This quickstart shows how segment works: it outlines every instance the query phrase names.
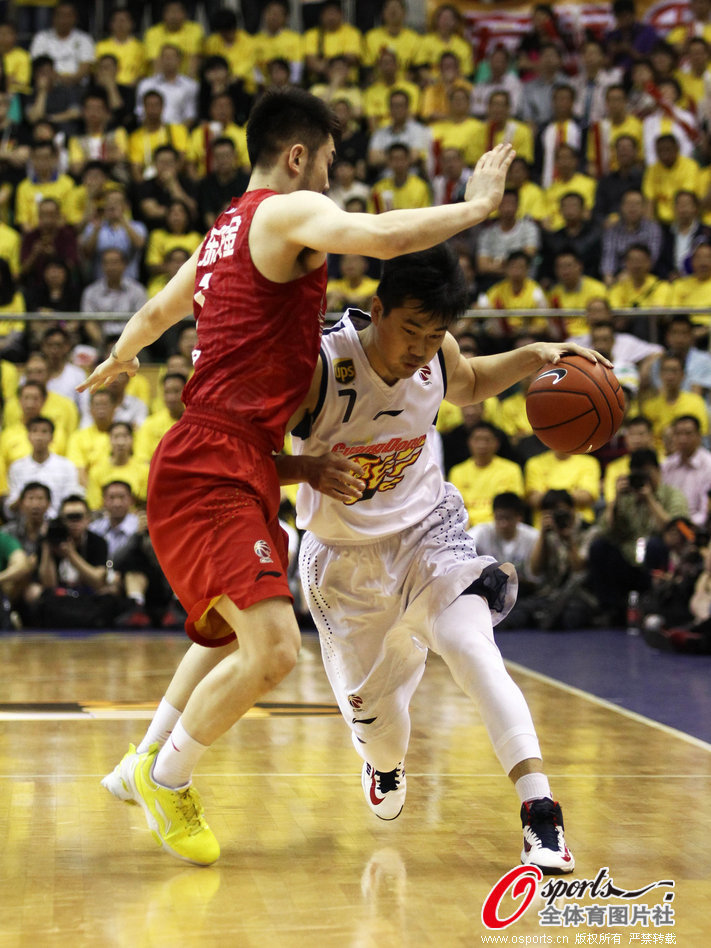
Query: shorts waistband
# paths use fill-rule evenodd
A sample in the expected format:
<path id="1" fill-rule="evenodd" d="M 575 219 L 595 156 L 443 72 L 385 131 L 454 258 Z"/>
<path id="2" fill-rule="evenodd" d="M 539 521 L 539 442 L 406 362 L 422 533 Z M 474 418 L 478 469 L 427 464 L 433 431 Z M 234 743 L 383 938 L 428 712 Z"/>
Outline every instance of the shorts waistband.
<path id="1" fill-rule="evenodd" d="M 182 423 L 195 425 L 208 428 L 243 439 L 266 454 L 272 454 L 273 446 L 267 435 L 254 426 L 236 416 L 227 417 L 221 413 L 210 409 L 190 407 L 186 407 L 181 420 Z"/>

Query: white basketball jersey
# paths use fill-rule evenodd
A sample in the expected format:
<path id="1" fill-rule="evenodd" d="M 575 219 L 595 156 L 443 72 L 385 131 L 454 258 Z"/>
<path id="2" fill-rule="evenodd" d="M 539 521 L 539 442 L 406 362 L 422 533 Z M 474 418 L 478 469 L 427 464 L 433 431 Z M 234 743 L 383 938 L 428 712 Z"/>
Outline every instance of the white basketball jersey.
<path id="1" fill-rule="evenodd" d="M 410 378 L 401 380 L 389 387 L 371 367 L 360 342 L 356 325 L 366 325 L 370 317 L 356 310 L 349 310 L 332 329 L 323 334 L 321 349 L 323 376 L 319 400 L 313 414 L 293 432 L 293 453 L 319 455 L 336 451 L 357 462 L 364 469 L 366 485 L 362 499 L 349 503 L 338 502 L 302 483 L 297 494 L 297 527 L 308 530 L 324 543 L 349 543 L 368 542 L 397 533 L 428 516 L 444 495 L 443 477 L 430 448 L 429 433 L 447 388 L 442 351 Z"/>

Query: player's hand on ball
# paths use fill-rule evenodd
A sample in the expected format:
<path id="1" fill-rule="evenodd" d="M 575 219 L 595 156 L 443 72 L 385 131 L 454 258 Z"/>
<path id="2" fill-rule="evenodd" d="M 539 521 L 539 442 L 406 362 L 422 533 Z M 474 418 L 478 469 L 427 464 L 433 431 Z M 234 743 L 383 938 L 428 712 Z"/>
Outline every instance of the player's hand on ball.
<path id="1" fill-rule="evenodd" d="M 536 352 L 541 360 L 542 365 L 549 363 L 557 364 L 564 355 L 579 355 L 594 363 L 600 363 L 608 368 L 613 368 L 613 363 L 596 350 L 573 343 L 550 343 L 543 342 L 531 344 L 530 348 Z"/>
<path id="2" fill-rule="evenodd" d="M 342 455 L 330 452 L 321 456 L 302 456 L 302 461 L 306 461 L 309 466 L 308 483 L 314 489 L 335 500 L 343 502 L 359 500 L 362 496 L 365 485 L 362 468 L 356 463 L 346 458 Z"/>

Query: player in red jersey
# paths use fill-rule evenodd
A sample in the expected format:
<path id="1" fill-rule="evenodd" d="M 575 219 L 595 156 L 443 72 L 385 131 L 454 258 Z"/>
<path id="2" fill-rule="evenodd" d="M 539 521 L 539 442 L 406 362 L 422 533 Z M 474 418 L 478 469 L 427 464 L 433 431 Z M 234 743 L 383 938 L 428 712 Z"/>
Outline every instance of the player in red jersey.
<path id="1" fill-rule="evenodd" d="M 332 113 L 320 100 L 300 90 L 264 95 L 252 111 L 246 130 L 252 173 L 247 193 L 220 215 L 200 247 L 163 290 L 130 319 L 110 355 L 79 388 L 95 391 L 124 371 L 133 376 L 138 368 L 137 354 L 193 308 L 198 319 L 195 373 L 182 394 L 187 407 L 180 421 L 164 437 L 152 461 L 148 497 L 149 530 L 161 567 L 188 613 L 186 631 L 195 642 L 185 655 L 142 742 L 128 753 L 102 783 L 118 797 L 140 803 L 156 839 L 174 856 L 207 866 L 219 857 L 219 846 L 206 821 L 190 776 L 205 750 L 294 668 L 301 640 L 286 579 L 286 549 L 277 520 L 279 485 L 272 453 L 281 449 L 287 421 L 306 393 L 318 358 L 321 323 L 325 310 L 326 252 L 364 254 L 385 259 L 432 246 L 485 219 L 499 204 L 513 153 L 509 145 L 498 146 L 480 159 L 468 183 L 465 203 L 374 215 L 344 213 L 325 194 L 337 130 Z M 333 464 L 356 484 L 353 463 L 334 458 Z"/>

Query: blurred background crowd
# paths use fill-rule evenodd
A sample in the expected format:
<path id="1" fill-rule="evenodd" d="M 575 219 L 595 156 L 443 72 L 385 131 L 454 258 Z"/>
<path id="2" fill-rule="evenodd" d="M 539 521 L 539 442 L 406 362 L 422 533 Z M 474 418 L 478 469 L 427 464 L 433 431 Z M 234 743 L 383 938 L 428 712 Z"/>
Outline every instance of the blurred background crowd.
<path id="1" fill-rule="evenodd" d="M 549 452 L 533 435 L 524 410 L 527 383 L 463 412 L 445 403 L 434 435 L 445 474 L 462 491 L 480 551 L 517 563 L 523 590 L 509 627 L 573 628 L 627 623 L 658 645 L 704 651 L 711 598 L 711 563 L 707 564 L 711 454 L 707 448 L 711 388 L 711 0 L 679 1 L 666 28 L 652 25 L 630 0 L 599 4 L 591 26 L 559 20 L 555 7 L 537 4 L 513 42 L 473 36 L 457 4 L 410 8 L 401 0 L 219 3 L 179 1 L 87 5 L 54 0 L 0 3 L 0 317 L 0 382 L 1 626 L 179 627 L 183 616 L 153 557 L 143 509 L 149 460 L 162 434 L 179 419 L 196 335 L 190 314 L 141 356 L 145 369 L 88 398 L 75 388 L 120 332 L 126 317 L 167 283 L 250 176 L 244 126 L 253 103 L 266 90 L 301 85 L 331 104 L 343 127 L 328 195 L 348 212 L 369 213 L 462 201 L 470 169 L 493 144 L 510 141 L 517 152 L 498 215 L 453 242 L 469 283 L 471 309 L 485 312 L 454 327 L 465 355 L 489 354 L 542 338 L 585 342 L 612 358 L 629 407 L 621 432 L 592 457 Z M 379 278 L 376 261 L 348 254 L 329 258 L 328 309 L 368 308 Z M 282 512 L 296 550 L 292 490 L 287 490 Z"/>

